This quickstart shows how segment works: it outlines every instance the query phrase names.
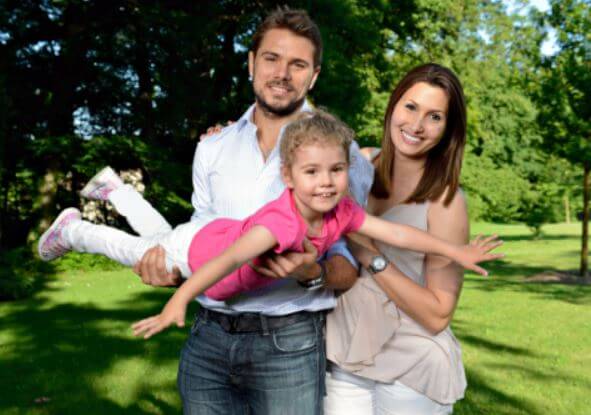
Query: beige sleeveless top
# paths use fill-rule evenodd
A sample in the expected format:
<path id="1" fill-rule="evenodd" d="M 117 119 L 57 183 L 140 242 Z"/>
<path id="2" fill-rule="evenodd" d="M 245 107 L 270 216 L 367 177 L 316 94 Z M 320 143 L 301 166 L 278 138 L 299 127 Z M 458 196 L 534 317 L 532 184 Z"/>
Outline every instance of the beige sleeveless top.
<path id="1" fill-rule="evenodd" d="M 327 317 L 326 332 L 327 358 L 342 369 L 356 375 L 386 383 L 398 381 L 411 388 L 442 404 L 450 404 L 462 398 L 466 387 L 466 380 L 461 358 L 461 348 L 449 327 L 436 335 L 431 334 L 402 311 L 388 298 L 366 270 L 362 274 L 354 286 L 338 298 L 336 307 Z M 395 248 L 384 244 L 376 243 L 381 252 L 405 274 L 419 284 L 425 286 L 424 269 L 424 254 Z M 427 231 L 428 203 L 396 205 L 380 217 L 392 222 L 409 225 Z"/>

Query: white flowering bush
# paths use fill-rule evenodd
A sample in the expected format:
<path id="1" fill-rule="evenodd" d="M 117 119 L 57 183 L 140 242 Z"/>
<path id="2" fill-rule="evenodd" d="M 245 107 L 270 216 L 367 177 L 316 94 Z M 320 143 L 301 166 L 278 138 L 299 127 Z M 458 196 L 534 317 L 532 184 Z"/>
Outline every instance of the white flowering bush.
<path id="1" fill-rule="evenodd" d="M 110 203 L 106 201 L 93 200 L 82 198 L 82 217 L 84 219 L 97 224 L 107 224 L 111 225 L 117 222 L 118 214 Z M 123 182 L 132 186 L 141 194 L 143 194 L 145 190 L 145 186 L 143 182 L 143 175 L 141 169 L 131 169 L 118 172 Z"/>

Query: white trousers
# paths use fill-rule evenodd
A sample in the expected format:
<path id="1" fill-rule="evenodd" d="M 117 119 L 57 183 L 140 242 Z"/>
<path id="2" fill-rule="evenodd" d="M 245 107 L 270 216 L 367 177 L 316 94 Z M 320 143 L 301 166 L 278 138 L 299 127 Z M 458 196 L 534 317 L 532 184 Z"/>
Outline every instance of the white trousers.
<path id="1" fill-rule="evenodd" d="M 157 245 L 161 245 L 166 253 L 166 266 L 169 273 L 176 265 L 180 270 L 183 277 L 191 277 L 191 272 L 188 265 L 188 250 L 193 237 L 201 227 L 199 221 L 193 221 L 178 226 L 172 231 L 144 237 L 140 236 L 134 236 L 114 228 L 103 225 L 96 225 L 86 221 L 74 221 L 67 225 L 62 232 L 63 239 L 76 251 L 97 254 L 101 254 L 124 265 L 131 267 L 139 261 L 147 250 Z"/>
<path id="2" fill-rule="evenodd" d="M 142 236 L 151 236 L 172 231 L 172 227 L 156 209 L 138 192 L 129 184 L 126 184 L 111 192 L 108 197 L 110 203 L 114 206 L 118 213 L 125 217 L 132 229 L 138 234 Z"/>
<path id="3" fill-rule="evenodd" d="M 443 405 L 434 401 L 397 381 L 392 384 L 378 382 L 351 374 L 333 366 L 332 372 L 327 372 L 326 379 L 327 395 L 324 399 L 324 415 L 438 415 L 451 414 L 453 410 L 453 405 Z"/>

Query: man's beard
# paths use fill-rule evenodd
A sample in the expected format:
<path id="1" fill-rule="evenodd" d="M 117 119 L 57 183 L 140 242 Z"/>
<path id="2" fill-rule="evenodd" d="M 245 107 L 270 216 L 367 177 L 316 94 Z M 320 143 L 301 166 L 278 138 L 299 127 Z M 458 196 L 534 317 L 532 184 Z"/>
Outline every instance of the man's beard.
<path id="1" fill-rule="evenodd" d="M 258 94 L 256 90 L 254 90 L 255 98 L 257 103 L 263 112 L 271 114 L 279 117 L 283 117 L 291 115 L 301 107 L 306 97 L 304 95 L 302 98 L 289 102 L 284 106 L 274 106 L 265 101 L 265 100 L 261 94 Z"/>

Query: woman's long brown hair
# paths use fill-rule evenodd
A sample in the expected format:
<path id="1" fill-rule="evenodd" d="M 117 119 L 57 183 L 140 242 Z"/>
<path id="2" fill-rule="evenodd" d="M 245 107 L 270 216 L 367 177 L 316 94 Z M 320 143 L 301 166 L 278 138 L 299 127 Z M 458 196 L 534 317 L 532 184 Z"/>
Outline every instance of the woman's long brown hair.
<path id="1" fill-rule="evenodd" d="M 441 88 L 445 91 L 449 101 L 446 128 L 442 138 L 438 144 L 428 152 L 423 174 L 416 188 L 404 203 L 432 201 L 439 199 L 443 193 L 447 191 L 444 203 L 445 207 L 451 202 L 459 187 L 459 180 L 466 137 L 466 109 L 462 86 L 455 74 L 449 69 L 438 64 L 429 63 L 414 68 L 399 82 L 391 94 L 385 116 L 381 152 L 377 160 L 374 181 L 371 192 L 374 197 L 382 199 L 389 197 L 392 184 L 392 174 L 394 166 L 395 147 L 392 142 L 391 131 L 392 114 L 396 105 L 407 90 L 417 83 L 423 82 L 435 87 Z"/>

